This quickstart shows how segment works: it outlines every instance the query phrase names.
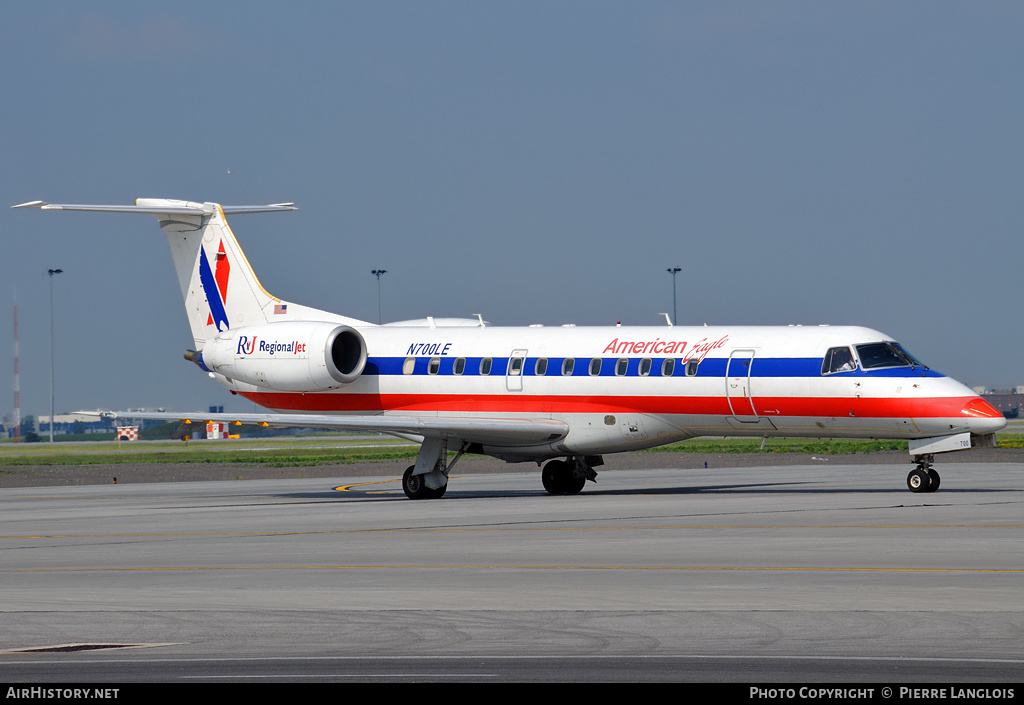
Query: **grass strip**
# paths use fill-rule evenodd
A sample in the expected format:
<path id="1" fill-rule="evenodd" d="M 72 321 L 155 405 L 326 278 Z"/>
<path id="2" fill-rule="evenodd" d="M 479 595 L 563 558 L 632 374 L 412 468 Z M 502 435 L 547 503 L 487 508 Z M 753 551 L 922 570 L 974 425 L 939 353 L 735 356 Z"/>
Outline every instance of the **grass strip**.
<path id="1" fill-rule="evenodd" d="M 335 445 L 325 443 L 319 439 L 290 439 L 284 447 L 281 443 L 242 439 L 228 442 L 212 441 L 170 442 L 149 448 L 122 442 L 121 446 L 98 444 L 68 444 L 58 447 L 36 444 L 3 445 L 0 449 L 0 466 L 193 463 L 224 464 L 277 467 L 294 467 L 395 460 L 417 457 L 418 445 L 347 447 L 344 440 Z M 907 442 L 893 440 L 813 439 L 771 438 L 762 449 L 762 438 L 699 438 L 642 451 L 705 454 L 767 454 L 790 453 L 824 455 L 841 455 L 887 451 L 908 451 Z M 999 434 L 997 448 L 1024 448 L 1024 434 Z"/>

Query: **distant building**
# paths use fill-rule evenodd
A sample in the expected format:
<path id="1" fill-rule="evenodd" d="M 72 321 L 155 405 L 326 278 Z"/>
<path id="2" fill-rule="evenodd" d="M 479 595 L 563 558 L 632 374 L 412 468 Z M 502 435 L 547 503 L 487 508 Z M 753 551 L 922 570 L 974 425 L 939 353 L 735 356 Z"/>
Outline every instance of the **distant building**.
<path id="1" fill-rule="evenodd" d="M 1021 409 L 1024 408 L 1024 385 L 1008 389 L 985 389 L 978 393 L 983 396 L 985 400 L 1003 414 L 1007 418 L 1018 418 Z"/>
<path id="2" fill-rule="evenodd" d="M 54 421 L 53 428 L 54 435 L 61 435 L 75 433 L 109 433 L 113 431 L 113 420 L 106 418 L 73 413 L 69 414 L 57 414 L 53 416 Z M 47 415 L 37 415 L 36 420 L 37 431 L 40 435 L 49 434 L 51 417 Z"/>

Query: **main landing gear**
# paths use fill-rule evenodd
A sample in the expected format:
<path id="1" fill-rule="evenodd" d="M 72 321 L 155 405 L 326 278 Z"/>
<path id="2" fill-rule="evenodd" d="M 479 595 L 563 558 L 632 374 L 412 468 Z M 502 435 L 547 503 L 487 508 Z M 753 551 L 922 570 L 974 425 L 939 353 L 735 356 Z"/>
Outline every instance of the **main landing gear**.
<path id="1" fill-rule="evenodd" d="M 413 474 L 415 469 L 415 465 L 408 467 L 404 473 L 402 483 L 403 489 L 407 497 L 411 499 L 439 499 L 445 494 L 447 487 L 447 482 L 438 489 L 432 489 L 426 485 L 426 474 Z"/>
<path id="2" fill-rule="evenodd" d="M 940 479 L 939 475 L 932 467 L 933 456 L 932 454 L 914 456 L 914 461 L 918 466 L 908 474 L 907 481 L 907 485 L 911 492 L 918 493 L 934 492 L 938 490 L 940 483 Z"/>
<path id="3" fill-rule="evenodd" d="M 469 444 L 460 442 L 458 454 L 449 462 L 447 458 L 448 438 L 425 438 L 422 444 L 416 464 L 407 468 L 403 475 L 402 486 L 408 499 L 438 499 L 444 496 L 447 488 L 449 473 L 468 448 Z"/>
<path id="4" fill-rule="evenodd" d="M 583 488 L 587 480 L 596 481 L 597 474 L 592 467 L 603 465 L 603 459 L 599 456 L 573 456 L 564 460 L 552 460 L 542 470 L 542 482 L 545 489 L 549 494 L 555 495 L 579 493 Z"/>

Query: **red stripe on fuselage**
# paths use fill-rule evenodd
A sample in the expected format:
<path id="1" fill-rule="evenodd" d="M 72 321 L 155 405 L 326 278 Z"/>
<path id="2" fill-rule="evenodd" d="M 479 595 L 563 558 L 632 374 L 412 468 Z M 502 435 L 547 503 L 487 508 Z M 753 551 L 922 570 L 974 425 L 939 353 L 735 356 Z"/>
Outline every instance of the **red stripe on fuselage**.
<path id="1" fill-rule="evenodd" d="M 312 412 L 375 413 L 385 411 L 449 413 L 551 414 L 629 412 L 653 414 L 691 414 L 733 416 L 727 397 L 633 396 L 559 396 L 399 394 L 389 395 L 318 393 L 239 392 L 246 398 L 266 408 Z M 983 400 L 976 397 L 961 396 L 909 399 L 901 398 L 765 397 L 756 397 L 754 402 L 757 415 L 770 417 L 963 418 L 965 406 Z"/>

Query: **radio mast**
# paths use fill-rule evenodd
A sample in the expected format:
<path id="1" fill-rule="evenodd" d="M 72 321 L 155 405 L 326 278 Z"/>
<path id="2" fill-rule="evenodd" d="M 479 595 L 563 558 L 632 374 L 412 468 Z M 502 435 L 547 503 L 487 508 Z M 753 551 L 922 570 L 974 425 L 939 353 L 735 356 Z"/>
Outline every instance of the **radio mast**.
<path id="1" fill-rule="evenodd" d="M 21 438 L 20 425 L 21 425 L 20 394 L 19 356 L 18 337 L 18 323 L 17 306 L 15 302 L 14 307 L 14 408 L 15 442 L 20 442 Z"/>

